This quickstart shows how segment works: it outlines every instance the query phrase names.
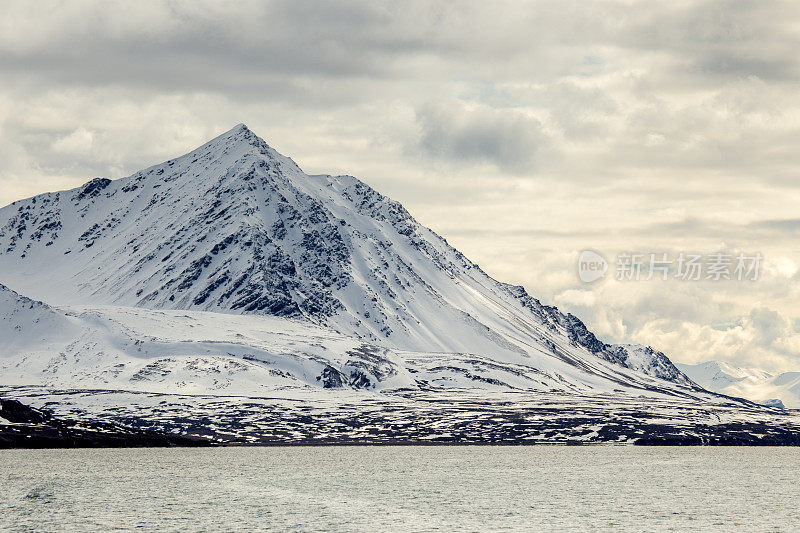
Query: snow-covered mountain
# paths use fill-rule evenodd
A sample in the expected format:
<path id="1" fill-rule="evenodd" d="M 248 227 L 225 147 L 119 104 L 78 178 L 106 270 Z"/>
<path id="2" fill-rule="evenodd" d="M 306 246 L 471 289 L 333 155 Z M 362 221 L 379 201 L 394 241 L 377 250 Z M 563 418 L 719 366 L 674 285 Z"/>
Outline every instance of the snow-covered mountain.
<path id="1" fill-rule="evenodd" d="M 789 408 L 800 409 L 800 372 L 786 372 L 778 374 L 773 374 L 760 369 L 738 367 L 722 361 L 710 361 L 693 365 L 676 363 L 677 367 L 695 382 L 708 390 L 738 397 L 743 397 L 756 402 L 779 406 L 777 400 L 783 405 Z"/>
<path id="2" fill-rule="evenodd" d="M 3 332 L 4 368 L 2 379 L 13 383 L 34 379 L 62 386 L 72 383 L 134 386 L 143 366 L 170 378 L 161 381 L 211 389 L 219 386 L 196 368 L 252 367 L 230 379 L 231 391 L 291 385 L 322 386 L 329 379 L 344 386 L 358 386 L 358 367 L 373 388 L 422 388 L 431 383 L 480 386 L 501 384 L 534 390 L 594 391 L 693 391 L 696 386 L 661 353 L 643 346 L 609 345 L 598 340 L 578 318 L 543 305 L 521 287 L 498 283 L 432 231 L 418 224 L 404 208 L 351 176 L 307 175 L 290 159 L 277 153 L 242 124 L 189 153 L 119 180 L 95 179 L 76 189 L 37 196 L 0 208 L 0 280 L 2 326 L 36 330 L 31 334 Z M 193 363 L 180 358 L 210 354 L 228 361 Z M 31 353 L 56 355 L 62 362 L 32 357 Z M 63 378 L 53 376 L 63 367 Z M 503 379 L 488 374 L 499 371 Z"/>
<path id="3" fill-rule="evenodd" d="M 0 208 L 0 394 L 70 418 L 79 417 L 231 442 L 588 442 L 797 444 L 800 421 L 794 414 L 705 391 L 685 376 L 663 353 L 640 345 L 609 345 L 597 339 L 577 317 L 540 303 L 522 288 L 495 281 L 436 234 L 416 222 L 403 207 L 350 176 L 308 175 L 241 125 L 187 154 L 116 181 L 96 179 L 74 190 L 41 195 Z"/>

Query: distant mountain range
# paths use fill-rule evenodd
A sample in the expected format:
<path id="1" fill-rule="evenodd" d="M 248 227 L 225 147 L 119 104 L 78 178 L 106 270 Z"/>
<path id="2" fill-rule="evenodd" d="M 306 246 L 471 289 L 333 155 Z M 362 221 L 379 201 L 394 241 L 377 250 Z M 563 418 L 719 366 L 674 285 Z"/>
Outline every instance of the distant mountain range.
<path id="1" fill-rule="evenodd" d="M 691 380 L 662 353 L 641 345 L 611 345 L 598 340 L 577 317 L 541 303 L 520 287 L 497 282 L 431 230 L 422 226 L 400 205 L 351 176 L 307 175 L 290 159 L 276 152 L 242 124 L 189 153 L 119 180 L 95 179 L 76 189 L 40 195 L 0 208 L 0 383 L 10 393 L 49 402 L 71 414 L 81 411 L 119 418 L 119 406 L 109 406 L 107 392 L 170 395 L 201 395 L 211 397 L 259 397 L 332 402 L 407 402 L 410 395 L 441 394 L 490 404 L 505 394 L 556 397 L 647 406 L 675 402 L 711 409 L 761 409 L 707 392 Z M 150 406 L 143 406 L 136 415 L 166 426 Z M 627 435 L 592 432 L 600 440 L 616 440 Z M 192 407 L 170 410 L 186 421 Z M 187 432 L 179 423 L 170 430 Z"/>
<path id="2" fill-rule="evenodd" d="M 711 361 L 694 365 L 676 363 L 679 369 L 696 383 L 709 390 L 733 396 L 738 396 L 761 403 L 768 403 L 772 405 L 782 405 L 789 408 L 800 409 L 800 372 L 788 372 L 773 374 L 759 369 L 738 367 L 721 361 Z"/>

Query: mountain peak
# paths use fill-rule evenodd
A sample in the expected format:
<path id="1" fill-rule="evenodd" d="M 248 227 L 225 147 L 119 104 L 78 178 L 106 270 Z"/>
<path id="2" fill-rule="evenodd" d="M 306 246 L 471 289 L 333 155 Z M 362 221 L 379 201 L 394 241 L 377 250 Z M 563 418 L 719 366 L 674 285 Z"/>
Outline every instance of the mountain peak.
<path id="1" fill-rule="evenodd" d="M 259 138 L 244 123 L 240 123 L 235 126 L 222 135 L 221 137 L 233 138 L 238 139 L 249 140 L 253 138 Z"/>
<path id="2" fill-rule="evenodd" d="M 166 165 L 182 159 L 187 159 L 193 163 L 198 160 L 225 159 L 229 163 L 233 163 L 249 154 L 264 157 L 282 166 L 284 171 L 294 172 L 302 172 L 298 165 L 290 158 L 281 154 L 267 143 L 264 139 L 258 136 L 243 123 L 239 123 L 235 126 L 181 157 L 165 162 Z"/>
<path id="3" fill-rule="evenodd" d="M 212 139 L 201 146 L 198 150 L 210 145 L 218 145 L 222 143 L 232 142 L 231 141 L 252 143 L 252 141 L 256 139 L 262 142 L 265 142 L 255 134 L 243 123 L 239 123 L 234 127 Z"/>

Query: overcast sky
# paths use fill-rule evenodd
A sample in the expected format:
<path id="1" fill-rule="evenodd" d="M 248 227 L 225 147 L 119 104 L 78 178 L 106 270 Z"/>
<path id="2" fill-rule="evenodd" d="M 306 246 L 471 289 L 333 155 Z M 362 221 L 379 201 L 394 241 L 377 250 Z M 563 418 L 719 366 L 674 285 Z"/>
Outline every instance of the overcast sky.
<path id="1" fill-rule="evenodd" d="M 188 151 L 241 121 L 309 173 L 349 173 L 403 203 L 420 222 L 433 228 L 499 280 L 524 285 L 534 296 L 578 315 L 605 340 L 647 342 L 681 363 L 717 359 L 774 370 L 800 370 L 800 3 L 752 1 L 593 2 L 564 0 L 536 2 L 291 2 L 3 2 L 0 6 L 0 205 L 39 193 L 73 187 L 98 176 L 117 178 Z M 594 249 L 613 262 L 619 253 L 742 252 L 764 254 L 760 280 L 752 282 L 615 281 L 613 272 L 591 285 L 579 281 L 575 267 L 580 250 Z"/>

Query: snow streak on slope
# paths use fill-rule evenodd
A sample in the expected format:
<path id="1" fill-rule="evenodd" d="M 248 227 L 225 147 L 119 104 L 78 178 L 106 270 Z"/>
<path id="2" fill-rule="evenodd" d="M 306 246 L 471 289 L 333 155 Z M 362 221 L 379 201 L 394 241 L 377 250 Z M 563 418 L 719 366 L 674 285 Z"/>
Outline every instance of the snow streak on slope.
<path id="1" fill-rule="evenodd" d="M 662 354 L 645 347 L 611 346 L 598 341 L 578 318 L 543 305 L 520 288 L 495 281 L 432 231 L 418 224 L 401 205 L 383 196 L 351 176 L 305 175 L 292 160 L 279 154 L 241 124 L 191 153 L 116 181 L 96 179 L 75 190 L 41 195 L 0 209 L 0 281 L 19 292 L 58 305 L 111 305 L 166 310 L 195 310 L 292 318 L 323 327 L 360 344 L 394 352 L 449 353 L 523 367 L 542 374 L 542 382 L 557 389 L 653 389 L 662 379 L 693 388 L 693 384 Z"/>
<path id="2" fill-rule="evenodd" d="M 777 404 L 769 400 L 779 400 L 781 404 L 789 408 L 800 409 L 800 372 L 787 372 L 775 375 L 760 369 L 738 367 L 721 361 L 711 361 L 694 365 L 686 364 L 676 364 L 680 369 L 695 382 L 708 390 L 724 394 L 746 398 L 755 402 Z"/>

